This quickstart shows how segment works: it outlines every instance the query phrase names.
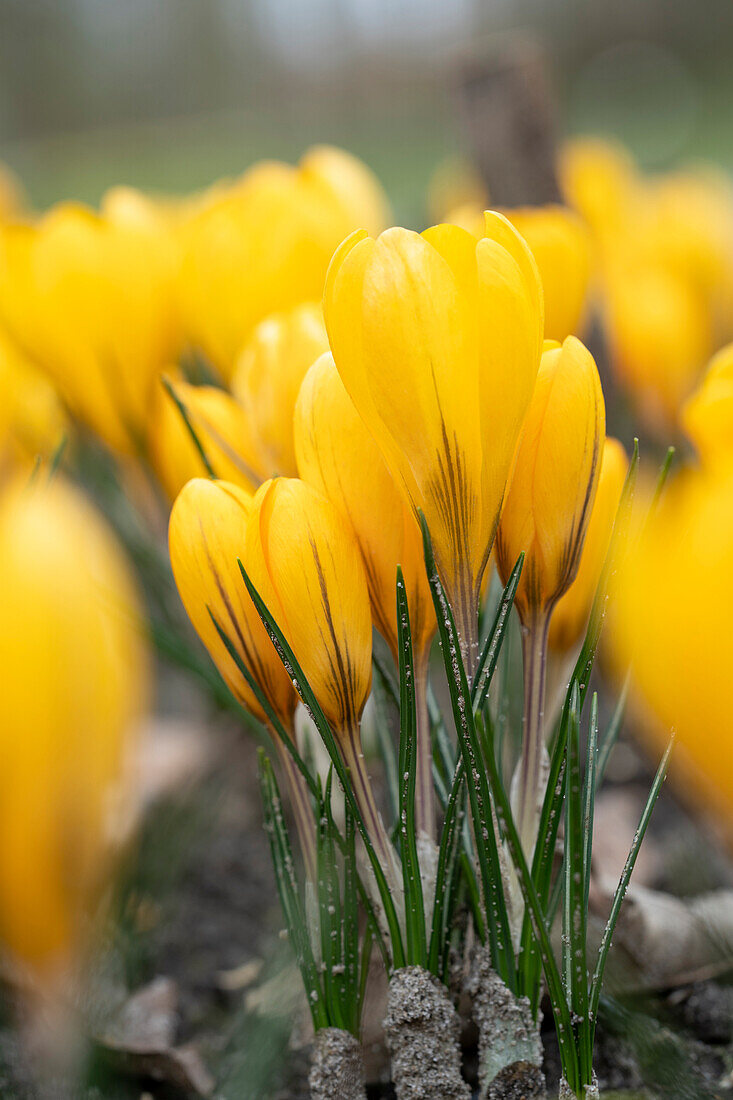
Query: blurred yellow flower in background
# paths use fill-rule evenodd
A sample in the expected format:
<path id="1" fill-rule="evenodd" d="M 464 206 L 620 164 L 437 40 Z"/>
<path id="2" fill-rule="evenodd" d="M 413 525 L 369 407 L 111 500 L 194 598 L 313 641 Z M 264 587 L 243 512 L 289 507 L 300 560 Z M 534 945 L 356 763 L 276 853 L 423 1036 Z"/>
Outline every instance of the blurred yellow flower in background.
<path id="1" fill-rule="evenodd" d="M 632 674 L 637 694 L 656 721 L 646 726 L 655 754 L 663 746 L 672 727 L 678 735 L 671 772 L 680 791 L 721 814 L 733 837 L 733 714 L 730 703 L 730 642 L 733 605 L 733 468 L 728 464 L 710 473 L 685 473 L 667 490 L 642 539 L 628 556 L 618 584 L 615 644 L 620 658 L 632 661 Z"/>
<path id="2" fill-rule="evenodd" d="M 254 452 L 253 461 L 262 481 L 276 475 L 295 477 L 298 473 L 293 438 L 293 413 L 301 384 L 309 368 L 329 346 L 321 304 L 303 303 L 286 312 L 270 316 L 258 324 L 239 357 L 232 383 L 232 390 L 244 411 Z"/>
<path id="3" fill-rule="evenodd" d="M 575 579 L 554 606 L 550 622 L 548 644 L 553 651 L 568 652 L 580 641 L 587 627 L 591 607 L 605 559 L 618 509 L 628 466 L 628 459 L 624 446 L 616 439 L 607 436 L 604 444 L 597 489 Z"/>
<path id="4" fill-rule="evenodd" d="M 596 137 L 579 137 L 566 142 L 560 151 L 558 162 L 559 177 L 564 197 L 569 206 L 577 211 L 591 232 L 596 252 L 593 264 L 603 264 L 607 251 L 613 249 L 615 240 L 626 233 L 629 220 L 634 219 L 637 206 L 641 199 L 641 181 L 632 157 L 620 143 Z"/>
<path id="5" fill-rule="evenodd" d="M 68 203 L 57 206 L 35 224 L 8 225 L 0 233 L 0 318 L 23 351 L 49 374 L 73 413 L 116 451 L 130 455 L 144 445 L 158 374 L 174 358 L 178 344 L 175 305 L 175 268 L 166 227 L 131 218 L 113 219 L 77 204 Z"/>
<path id="6" fill-rule="evenodd" d="M 723 348 L 714 356 L 698 388 L 685 404 L 682 414 L 682 424 L 687 435 L 693 443 L 704 465 L 711 465 L 733 458 L 733 343 Z"/>
<path id="7" fill-rule="evenodd" d="M 380 209 L 386 217 L 387 203 L 377 181 L 362 163 L 343 151 L 321 147 L 306 154 L 298 167 L 275 162 L 262 162 L 252 167 L 240 180 L 215 192 L 191 217 L 185 231 L 185 253 L 181 284 L 181 303 L 187 334 L 193 346 L 201 350 L 226 380 L 231 377 L 238 356 L 257 323 L 270 314 L 286 310 L 302 302 L 320 300 L 326 271 L 333 251 L 344 237 L 361 225 L 378 223 Z"/>
<path id="8" fill-rule="evenodd" d="M 477 662 L 477 612 L 481 582 L 491 548 L 516 444 L 537 373 L 542 343 L 542 292 L 536 265 L 524 241 L 505 218 L 493 213 L 486 213 L 485 234 L 479 241 L 462 228 L 442 224 L 419 235 L 403 229 L 390 229 L 375 240 L 360 232 L 349 237 L 334 255 L 327 280 L 324 309 L 334 359 L 347 391 L 378 445 L 390 472 L 403 484 L 414 508 L 423 510 L 432 535 L 438 567 L 456 618 L 462 648 L 471 674 Z"/>
<path id="9" fill-rule="evenodd" d="M 147 656 L 138 595 L 127 564 L 106 525 L 77 491 L 59 480 L 29 489 L 26 478 L 5 486 L 0 497 L 0 655 L 4 684 L 0 697 L 0 940 L 16 959 L 47 975 L 70 964 L 85 941 L 88 914 L 109 869 L 112 810 L 126 788 L 124 780 L 134 728 L 143 713 L 147 695 Z"/>
<path id="10" fill-rule="evenodd" d="M 262 479 L 254 470 L 258 459 L 251 441 L 249 422 L 242 408 L 228 392 L 214 386 L 195 386 L 179 380 L 169 382 L 177 399 L 183 406 L 215 476 L 254 491 Z M 188 480 L 209 474 L 204 460 L 172 395 L 161 386 L 151 423 L 150 440 L 150 459 L 156 473 L 170 500 L 174 499 Z"/>
<path id="11" fill-rule="evenodd" d="M 35 460 L 37 456 L 49 458 L 60 445 L 69 429 L 68 419 L 60 399 L 47 375 L 26 358 L 6 335 L 0 330 L 0 465 L 6 460 L 27 465 Z"/>

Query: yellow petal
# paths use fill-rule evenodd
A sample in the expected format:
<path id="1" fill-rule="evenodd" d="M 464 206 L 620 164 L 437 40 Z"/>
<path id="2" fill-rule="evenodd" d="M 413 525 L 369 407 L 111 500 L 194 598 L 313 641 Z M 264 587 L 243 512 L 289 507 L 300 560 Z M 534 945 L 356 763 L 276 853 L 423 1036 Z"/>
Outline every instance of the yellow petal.
<path id="1" fill-rule="evenodd" d="M 293 440 L 293 413 L 300 386 L 309 367 L 329 347 L 321 305 L 305 303 L 288 312 L 271 316 L 258 325 L 239 358 L 232 382 L 233 393 L 244 410 L 256 455 L 255 463 L 262 479 L 278 475 L 294 476 L 297 472 Z"/>
<path id="2" fill-rule="evenodd" d="M 559 349 L 550 349 L 543 354 L 539 374 L 519 445 L 514 471 L 503 509 L 497 543 L 497 562 L 504 584 L 521 551 L 527 554 L 515 603 L 525 623 L 532 615 L 545 614 L 568 588 L 576 574 L 598 482 L 605 429 L 605 410 L 600 380 L 592 356 L 578 340 L 570 336 Z"/>
<path id="3" fill-rule="evenodd" d="M 560 597 L 552 612 L 548 642 L 552 649 L 567 652 L 579 641 L 586 629 L 591 607 L 607 552 L 628 466 L 628 459 L 622 443 L 608 436 L 605 441 L 597 490 L 576 577 L 564 595 Z"/>
<path id="4" fill-rule="evenodd" d="M 169 543 L 172 569 L 181 599 L 192 623 L 234 696 L 260 719 L 266 719 L 262 709 L 219 635 L 212 620 L 212 614 L 234 645 L 240 657 L 282 721 L 289 727 L 297 700 L 290 682 L 245 587 L 237 561 L 245 559 L 247 523 L 253 512 L 253 498 L 241 486 L 195 478 L 186 485 L 174 502 L 169 525 Z"/>
<path id="5" fill-rule="evenodd" d="M 397 658 L 397 632 L 395 582 L 397 564 L 402 566 L 406 586 L 414 646 L 418 654 L 424 653 L 436 629 L 433 607 L 425 572 L 420 532 L 407 500 L 397 487 L 384 462 L 377 446 L 357 412 L 342 383 L 330 353 L 326 353 L 311 367 L 302 385 L 296 408 L 294 427 L 299 476 L 330 500 L 351 528 L 360 549 L 368 583 L 374 622 Z"/>
<path id="6" fill-rule="evenodd" d="M 733 344 L 729 344 L 718 353 L 711 362 L 700 386 L 687 402 L 682 411 L 682 425 L 704 463 L 710 465 L 733 458 Z"/>
<path id="7" fill-rule="evenodd" d="M 255 471 L 256 455 L 250 438 L 248 421 L 242 409 L 232 396 L 222 389 L 208 386 L 194 386 L 181 381 L 171 383 L 178 398 L 184 407 L 216 477 L 232 482 L 253 492 L 261 480 Z M 156 415 L 151 428 L 151 461 L 168 496 L 172 501 L 189 479 L 205 476 L 208 472 L 199 451 L 179 410 L 169 393 L 161 388 L 156 407 Z"/>
<path id="8" fill-rule="evenodd" d="M 358 737 L 358 720 L 369 693 L 371 682 L 371 616 L 366 578 L 356 542 L 334 507 L 317 490 L 296 479 L 277 479 L 260 488 L 247 531 L 246 563 L 253 581 L 285 635 L 334 731 L 343 736 Z M 267 579 L 278 605 L 275 609 L 261 580 Z"/>

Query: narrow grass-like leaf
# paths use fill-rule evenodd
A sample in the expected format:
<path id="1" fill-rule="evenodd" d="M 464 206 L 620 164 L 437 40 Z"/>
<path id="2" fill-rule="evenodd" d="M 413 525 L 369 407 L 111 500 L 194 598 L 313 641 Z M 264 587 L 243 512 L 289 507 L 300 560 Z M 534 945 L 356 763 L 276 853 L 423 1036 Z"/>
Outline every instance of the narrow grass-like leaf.
<path id="1" fill-rule="evenodd" d="M 329 1015 L 335 1026 L 347 1029 L 347 1022 L 343 1010 L 343 968 L 341 904 L 338 871 L 330 810 L 332 782 L 332 767 L 327 780 L 325 792 L 319 802 L 318 811 L 317 848 L 319 914 L 321 937 L 321 954 L 325 997 L 329 1010 Z"/>
<path id="2" fill-rule="evenodd" d="M 566 805 L 565 856 L 565 891 L 563 931 L 563 974 L 569 997 L 570 1008 L 577 1027 L 579 1063 L 582 1084 L 590 1083 L 592 1067 L 592 1047 L 589 1043 L 588 1016 L 588 978 L 586 958 L 586 922 L 584 858 L 585 842 L 583 831 L 583 796 L 580 766 L 580 703 L 578 686 L 573 684 L 571 696 L 567 754 L 568 766 Z"/>
<path id="3" fill-rule="evenodd" d="M 427 968 L 433 974 L 440 977 L 443 951 L 446 944 L 449 894 L 454 869 L 457 861 L 460 844 L 459 811 L 465 775 L 462 758 L 456 769 L 447 804 L 441 834 L 435 883 L 435 890 Z"/>
<path id="4" fill-rule="evenodd" d="M 582 830 L 584 843 L 583 864 L 584 890 L 584 910 L 587 914 L 590 883 L 594 820 L 594 807 L 596 788 L 598 725 L 598 696 L 595 692 L 592 699 L 587 746 L 586 765 L 583 783 L 583 817 Z"/>
<path id="5" fill-rule="evenodd" d="M 373 661 L 373 683 L 372 694 L 374 702 L 376 734 L 384 770 L 385 781 L 390 805 L 392 826 L 399 820 L 399 804 L 400 800 L 397 757 L 387 711 L 387 691 L 380 666 Z"/>
<path id="6" fill-rule="evenodd" d="M 525 556 L 523 551 L 519 556 L 501 596 L 490 631 L 487 637 L 479 659 L 478 667 L 472 688 L 471 696 L 474 709 L 481 705 L 487 695 L 503 643 L 513 602 L 520 579 Z"/>
<path id="7" fill-rule="evenodd" d="M 174 403 L 195 446 L 209 478 L 216 479 L 216 475 L 204 447 L 196 430 L 193 425 L 186 406 L 176 392 L 172 382 L 164 375 L 161 380 L 163 386 Z"/>
<path id="8" fill-rule="evenodd" d="M 613 899 L 610 914 L 602 938 L 597 961 L 591 984 L 589 1007 L 590 1021 L 595 1026 L 605 967 L 613 935 L 621 908 L 644 836 L 666 775 L 674 740 L 674 735 L 670 740 L 660 763 L 651 788 Z"/>
<path id="9" fill-rule="evenodd" d="M 284 818 L 279 790 L 271 763 L 261 748 L 258 752 L 259 762 L 259 775 L 265 821 L 265 828 L 269 839 L 277 886 L 289 936 L 302 976 L 315 1029 L 330 1026 L 330 1019 L 317 966 L 312 951 L 304 912 L 300 900 L 291 849 Z"/>
<path id="10" fill-rule="evenodd" d="M 628 674 L 607 729 L 600 744 L 596 772 L 596 789 L 600 788 L 607 768 L 611 753 L 618 740 L 624 717 L 628 694 L 630 678 Z"/>
<path id="11" fill-rule="evenodd" d="M 610 580 L 617 566 L 623 543 L 627 535 L 639 463 L 638 439 L 634 439 L 634 446 L 615 519 L 611 537 L 592 605 L 587 631 L 570 681 L 579 685 L 581 713 L 589 686 L 591 673 L 608 603 Z M 565 703 L 567 707 L 570 693 L 570 688 Z"/>
<path id="12" fill-rule="evenodd" d="M 403 880 L 405 904 L 406 958 L 408 964 L 425 967 L 427 953 L 424 902 L 416 840 L 415 807 L 417 764 L 416 744 L 417 740 L 415 682 L 412 639 L 408 603 L 402 570 L 398 565 L 397 571 L 396 594 L 400 695 L 400 738 L 399 749 L 400 771 L 400 832 Z"/>
<path id="13" fill-rule="evenodd" d="M 404 949 L 398 917 L 385 874 L 377 856 L 356 799 L 347 769 L 329 724 L 287 640 L 257 591 L 239 559 L 238 564 L 246 587 L 262 621 L 285 668 L 296 687 L 303 703 L 315 724 L 327 749 L 347 801 L 351 809 L 374 874 L 390 935 L 393 967 L 399 968 L 405 965 Z"/>
<path id="14" fill-rule="evenodd" d="M 497 812 L 517 874 L 525 905 L 530 914 L 542 959 L 546 983 L 552 1006 L 563 1071 L 568 1084 L 577 1091 L 579 1076 L 578 1061 L 570 1012 L 564 992 L 561 978 L 554 956 L 543 912 L 521 844 L 507 795 L 499 779 L 496 759 L 493 752 L 487 756 L 486 765 L 495 795 Z M 483 720 L 479 714 L 476 721 L 480 724 Z"/>
<path id="15" fill-rule="evenodd" d="M 674 446 L 669 446 L 664 460 L 660 469 L 652 498 L 646 519 L 647 524 L 653 516 L 656 511 L 667 481 L 676 450 Z"/>
<path id="16" fill-rule="evenodd" d="M 480 746 L 468 682 L 452 611 L 445 595 L 436 567 L 431 539 L 424 515 L 420 513 L 426 569 L 435 608 L 443 659 L 447 677 L 457 735 L 466 773 L 474 836 L 480 871 L 487 933 L 493 963 L 501 978 L 511 990 L 515 990 L 517 979 L 506 902 L 503 889 L 502 871 L 492 817 L 491 797 Z"/>
<path id="17" fill-rule="evenodd" d="M 60 468 L 68 443 L 68 436 L 63 433 L 52 455 L 49 467 L 47 481 L 50 482 L 55 478 Z"/>
<path id="18" fill-rule="evenodd" d="M 359 934 L 358 911 L 358 875 L 356 857 L 356 832 L 353 816 L 347 804 L 344 808 L 345 820 L 344 881 L 343 892 L 343 958 L 347 1027 L 354 1035 L 358 1034 L 360 1014 Z M 371 944 L 371 932 L 368 925 L 365 934 L 365 945 L 367 934 Z"/>

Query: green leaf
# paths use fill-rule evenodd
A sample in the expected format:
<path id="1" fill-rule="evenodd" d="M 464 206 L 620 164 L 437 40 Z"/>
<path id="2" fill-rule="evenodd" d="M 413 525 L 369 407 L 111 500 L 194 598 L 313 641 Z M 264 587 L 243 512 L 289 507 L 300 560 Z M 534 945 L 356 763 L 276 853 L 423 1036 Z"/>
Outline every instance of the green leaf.
<path id="1" fill-rule="evenodd" d="M 393 824 L 399 820 L 399 807 L 400 799 L 397 756 L 395 751 L 394 740 L 387 715 L 387 697 L 388 693 L 380 665 L 373 661 L 373 687 L 372 692 L 374 703 L 376 734 L 385 775 L 385 779 L 391 812 L 391 819 Z"/>
<path id="2" fill-rule="evenodd" d="M 674 742 L 673 735 L 663 756 L 653 782 L 635 834 L 634 839 L 613 898 L 610 914 L 602 938 L 597 962 L 591 984 L 589 1010 L 591 1023 L 595 1026 L 605 967 L 613 935 L 621 908 L 641 845 L 668 769 L 669 760 Z"/>
<path id="3" fill-rule="evenodd" d="M 492 813 L 491 797 L 476 727 L 470 691 L 452 611 L 446 597 L 436 568 L 431 539 L 424 515 L 420 513 L 426 569 L 435 608 L 443 660 L 446 672 L 459 745 L 468 778 L 467 782 L 476 850 L 480 869 L 487 933 L 493 964 L 504 982 L 512 990 L 516 990 L 516 970 L 506 903 L 503 890 L 501 861 L 499 857 Z"/>
<path id="4" fill-rule="evenodd" d="M 597 763 L 598 721 L 598 696 L 595 692 L 592 699 L 587 747 L 586 764 L 583 786 L 583 822 L 582 829 L 584 841 L 583 866 L 584 886 L 584 908 L 587 914 L 590 883 L 594 819 L 594 805 L 597 786 L 596 775 Z"/>
<path id="5" fill-rule="evenodd" d="M 525 905 L 529 911 L 543 964 L 545 979 L 552 1006 L 563 1072 L 570 1087 L 577 1091 L 579 1080 L 579 1070 L 575 1039 L 569 1007 L 564 993 L 562 980 L 553 953 L 545 918 L 520 841 L 507 795 L 499 778 L 495 755 L 492 751 L 485 759 L 495 797 L 496 809 L 517 874 Z M 476 721 L 480 724 L 483 720 L 479 714 Z"/>
<path id="6" fill-rule="evenodd" d="M 326 747 L 348 803 L 351 809 L 374 874 L 390 935 L 393 967 L 399 968 L 405 965 L 404 949 L 400 927 L 394 903 L 384 871 L 377 857 L 354 794 L 348 770 L 344 763 L 332 730 L 288 642 L 251 581 L 240 560 L 237 561 L 249 594 L 285 668 L 296 687 L 303 703 L 317 728 Z"/>
<path id="7" fill-rule="evenodd" d="M 269 839 L 277 886 L 289 936 L 303 979 L 308 1003 L 316 1030 L 328 1026 L 330 1021 L 318 970 L 313 954 L 307 930 L 307 923 L 300 899 L 293 859 L 283 813 L 280 793 L 271 763 L 264 750 L 258 749 L 260 786 L 265 820 L 265 829 Z"/>
<path id="8" fill-rule="evenodd" d="M 584 862 L 585 840 L 583 830 L 583 797 L 580 768 L 580 703 L 578 686 L 573 684 L 571 699 L 567 755 L 568 767 L 566 802 L 565 857 L 565 894 L 563 910 L 563 976 L 573 1017 L 577 1022 L 578 1045 L 581 1079 L 581 1085 L 590 1083 L 592 1070 L 592 1044 L 588 1022 L 588 978 L 586 956 L 587 928 L 587 910 L 585 902 L 585 871 Z"/>
<path id="9" fill-rule="evenodd" d="M 503 592 L 489 633 L 483 647 L 472 689 L 471 696 L 474 709 L 480 706 L 487 696 L 499 656 L 508 624 L 509 616 L 521 575 L 525 555 L 523 551 L 519 556 Z"/>
<path id="10" fill-rule="evenodd" d="M 198 434 L 191 421 L 187 408 L 176 392 L 172 382 L 167 377 L 163 376 L 160 381 L 180 414 L 199 455 L 209 478 L 216 479 L 216 475 L 203 445 Z"/>
<path id="11" fill-rule="evenodd" d="M 408 603 L 402 570 L 397 566 L 396 599 L 400 694 L 400 737 L 399 744 L 400 778 L 400 810 L 399 823 L 405 904 L 406 956 L 407 964 L 425 967 L 427 957 L 424 903 L 416 839 L 415 806 L 417 763 L 416 745 L 417 741 L 414 661 Z"/>
<path id="12" fill-rule="evenodd" d="M 460 827 L 459 814 L 462 794 L 464 790 L 465 769 L 461 758 L 456 769 L 446 807 L 440 841 L 435 886 L 430 943 L 427 969 L 440 978 L 442 972 L 443 954 L 446 946 L 450 915 L 449 910 L 449 895 L 460 849 Z"/>
<path id="13" fill-rule="evenodd" d="M 596 790 L 601 786 L 613 748 L 617 742 L 623 722 L 628 694 L 630 677 L 627 675 L 613 714 L 601 743 L 599 751 L 596 772 Z"/>

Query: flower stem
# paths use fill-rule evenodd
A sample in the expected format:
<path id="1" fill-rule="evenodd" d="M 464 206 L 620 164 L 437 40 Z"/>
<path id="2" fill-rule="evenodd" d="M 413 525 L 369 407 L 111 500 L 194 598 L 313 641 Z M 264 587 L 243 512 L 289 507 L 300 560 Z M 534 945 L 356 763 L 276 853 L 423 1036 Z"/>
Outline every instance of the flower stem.
<path id="1" fill-rule="evenodd" d="M 517 814 L 518 831 L 527 860 L 531 861 L 539 823 L 540 807 L 540 788 L 544 742 L 544 717 L 547 641 L 549 622 L 549 614 L 543 611 L 535 614 L 529 623 L 523 626 L 524 703 L 522 755 L 520 769 Z"/>
<path id="2" fill-rule="evenodd" d="M 358 724 L 343 731 L 339 740 L 344 761 L 349 771 L 353 791 L 376 855 L 381 865 L 390 888 L 396 898 L 401 897 L 402 887 L 401 873 L 397 864 L 396 854 L 375 801 L 371 783 L 366 770 Z"/>
<path id="3" fill-rule="evenodd" d="M 430 646 L 428 645 L 423 653 L 418 654 L 415 670 L 417 772 L 415 803 L 415 822 L 417 835 L 424 834 L 434 841 L 436 824 L 435 795 L 432 772 L 432 740 L 427 698 L 429 656 Z"/>
<path id="4" fill-rule="evenodd" d="M 278 736 L 273 733 L 273 739 L 277 747 L 281 768 L 287 779 L 292 811 L 301 847 L 307 879 L 314 884 L 317 880 L 316 848 L 314 815 L 311 805 L 309 791 L 305 780 L 289 752 Z M 290 736 L 294 738 L 294 731 L 290 730 Z"/>

